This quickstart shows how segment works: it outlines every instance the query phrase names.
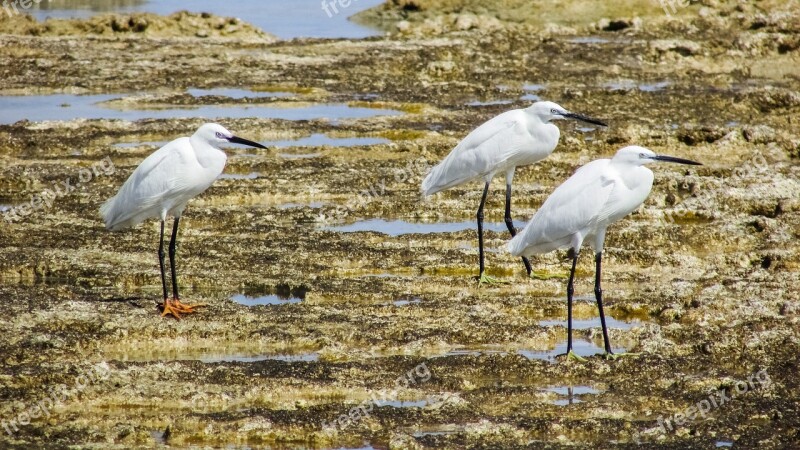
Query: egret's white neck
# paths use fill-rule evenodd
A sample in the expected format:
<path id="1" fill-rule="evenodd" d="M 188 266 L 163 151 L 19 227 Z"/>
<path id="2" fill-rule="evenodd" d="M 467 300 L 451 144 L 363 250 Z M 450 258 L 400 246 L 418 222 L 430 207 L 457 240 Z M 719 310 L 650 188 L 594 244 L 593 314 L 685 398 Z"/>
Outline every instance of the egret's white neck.
<path id="1" fill-rule="evenodd" d="M 618 175 L 628 189 L 635 189 L 641 185 L 652 185 L 654 177 L 654 175 L 652 171 L 641 163 L 632 163 L 629 161 L 616 161 L 612 158 L 611 165 L 617 169 Z"/>
<path id="2" fill-rule="evenodd" d="M 190 139 L 197 159 L 200 165 L 204 168 L 216 171 L 221 171 L 224 167 L 228 156 L 220 148 L 216 147 L 204 140 L 193 135 Z"/>
<path id="3" fill-rule="evenodd" d="M 558 127 L 549 121 L 543 120 L 541 116 L 532 111 L 526 110 L 527 124 L 528 132 L 538 141 L 550 148 L 554 149 L 557 144 L 560 137 L 560 131 Z"/>

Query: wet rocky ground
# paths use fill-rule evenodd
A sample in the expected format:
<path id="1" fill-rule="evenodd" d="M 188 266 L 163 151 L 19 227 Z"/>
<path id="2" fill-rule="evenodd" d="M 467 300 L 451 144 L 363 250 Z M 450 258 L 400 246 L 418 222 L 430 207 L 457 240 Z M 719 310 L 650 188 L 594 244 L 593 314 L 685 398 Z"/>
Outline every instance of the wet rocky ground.
<path id="1" fill-rule="evenodd" d="M 798 399 L 800 228 L 800 94 L 798 88 L 800 13 L 789 3 L 692 2 L 666 13 L 650 2 L 626 2 L 617 9 L 588 10 L 573 2 L 558 11 L 527 12 L 521 3 L 400 0 L 359 16 L 387 28 L 387 36 L 360 40 L 277 40 L 236 22 L 201 16 L 180 33 L 165 19 L 158 29 L 125 29 L 66 25 L 30 32 L 19 17 L 1 25 L 2 92 L 0 119 L 0 309 L 0 442 L 4 448 L 85 447 L 415 448 L 557 448 L 581 446 L 663 448 L 790 448 L 800 442 Z M 488 272 L 510 283 L 478 288 L 474 216 L 481 192 L 477 182 L 422 200 L 418 189 L 422 176 L 470 130 L 501 111 L 526 105 L 539 97 L 609 121 L 608 130 L 564 122 L 558 151 L 538 165 L 516 171 L 514 217 L 523 222 L 576 167 L 631 143 L 705 163 L 702 167 L 655 166 L 655 187 L 645 206 L 610 229 L 605 254 L 604 283 L 614 348 L 636 355 L 606 361 L 592 291 L 592 260 L 584 253 L 578 269 L 575 340 L 587 363 L 564 360 L 567 262 L 562 251 L 533 259 L 538 279 L 526 279 L 521 263 L 504 251 L 502 180 L 497 179 L 487 205 Z M 123 233 L 107 233 L 96 211 L 142 159 L 165 141 L 191 133 L 210 117 L 270 150 L 230 149 L 226 175 L 188 207 L 181 230 L 177 264 L 185 301 L 209 303 L 201 312 L 178 321 L 158 316 L 157 224 L 152 221 Z M 218 24 L 241 25 L 243 34 L 219 32 Z"/>

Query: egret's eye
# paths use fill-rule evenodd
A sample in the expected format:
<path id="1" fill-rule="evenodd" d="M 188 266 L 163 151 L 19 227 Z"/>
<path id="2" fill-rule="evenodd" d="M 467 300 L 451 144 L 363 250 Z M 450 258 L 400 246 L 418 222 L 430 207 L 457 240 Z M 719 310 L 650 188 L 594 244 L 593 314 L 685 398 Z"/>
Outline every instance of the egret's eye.
<path id="1" fill-rule="evenodd" d="M 647 156 L 643 153 L 640 153 L 639 156 L 641 159 L 645 159 L 646 157 Z"/>
<path id="2" fill-rule="evenodd" d="M 559 113 L 560 112 L 556 109 L 551 109 L 551 113 L 555 115 L 558 115 Z"/>
<path id="3" fill-rule="evenodd" d="M 227 138 L 224 134 L 220 132 L 216 132 L 216 137 L 220 139 L 227 139 Z"/>

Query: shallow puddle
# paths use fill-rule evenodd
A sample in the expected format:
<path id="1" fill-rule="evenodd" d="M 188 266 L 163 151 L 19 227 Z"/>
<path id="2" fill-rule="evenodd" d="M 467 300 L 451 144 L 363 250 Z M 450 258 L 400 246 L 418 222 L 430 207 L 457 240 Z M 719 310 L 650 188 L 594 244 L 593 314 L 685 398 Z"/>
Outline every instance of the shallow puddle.
<path id="1" fill-rule="evenodd" d="M 517 353 L 530 360 L 534 359 L 538 360 L 553 361 L 557 356 L 566 354 L 567 350 L 567 342 L 566 339 L 551 350 L 519 350 Z M 596 355 L 603 355 L 604 349 L 596 345 L 591 341 L 584 339 L 577 339 L 573 337 L 573 352 L 579 356 L 586 357 Z M 628 349 L 621 347 L 612 347 L 613 353 L 625 353 Z"/>
<path id="2" fill-rule="evenodd" d="M 273 294 L 253 297 L 243 294 L 236 294 L 231 297 L 231 300 L 241 305 L 248 306 L 248 307 L 255 306 L 275 305 L 296 304 L 302 302 L 303 298 L 292 296 L 288 296 L 277 294 Z"/>
<path id="3" fill-rule="evenodd" d="M 636 319 L 628 321 L 619 320 L 612 317 L 608 314 L 606 314 L 606 326 L 610 329 L 617 329 L 628 330 L 642 325 L 642 322 Z M 573 318 L 572 325 L 574 330 L 583 330 L 593 328 L 601 328 L 600 318 L 599 316 L 591 319 L 578 320 Z M 552 327 L 559 326 L 567 328 L 567 321 L 565 316 L 564 320 L 543 320 L 539 322 L 539 325 L 545 327 Z"/>
<path id="4" fill-rule="evenodd" d="M 322 155 L 322 153 L 313 153 L 299 154 L 295 154 L 280 153 L 278 156 L 285 159 L 311 159 L 319 157 L 323 156 Z"/>
<path id="5" fill-rule="evenodd" d="M 393 301 L 392 304 L 397 307 L 401 307 L 415 304 L 419 304 L 422 303 L 422 299 L 414 297 L 415 298 L 410 298 L 400 299 Z"/>
<path id="6" fill-rule="evenodd" d="M 544 90 L 546 86 L 542 84 L 525 84 L 523 87 L 525 94 L 520 97 L 520 100 L 533 102 L 540 101 L 541 97 L 537 94 L 534 93 Z"/>
<path id="7" fill-rule="evenodd" d="M 432 357 L 461 356 L 507 355 L 515 351 L 507 346 L 496 344 L 460 348 L 451 350 L 444 354 Z M 553 361 L 558 357 L 566 354 L 567 342 L 565 337 L 564 341 L 558 344 L 552 350 L 517 350 L 515 353 L 525 357 L 530 360 L 538 360 Z M 586 339 L 573 337 L 573 352 L 579 356 L 586 357 L 605 354 L 603 348 Z M 624 353 L 628 350 L 623 347 L 614 347 L 612 344 L 612 351 L 617 354 Z"/>
<path id="8" fill-rule="evenodd" d="M 167 107 L 148 109 L 117 109 L 104 102 L 125 97 L 123 94 L 77 95 L 67 94 L 16 96 L 0 96 L 0 124 L 13 124 L 20 120 L 41 121 L 66 121 L 80 119 L 115 119 L 133 121 L 144 119 L 210 118 L 226 118 L 231 119 L 256 117 L 266 119 L 301 120 L 327 119 L 333 121 L 345 119 L 360 119 L 372 117 L 401 115 L 401 111 L 385 109 L 358 107 L 341 103 L 298 106 L 286 105 L 282 107 L 274 105 L 256 105 L 252 104 L 236 105 L 171 105 Z"/>
<path id="9" fill-rule="evenodd" d="M 402 220 L 368 219 L 345 225 L 323 227 L 322 229 L 326 231 L 333 231 L 342 233 L 363 232 L 377 232 L 394 237 L 409 234 L 421 234 L 450 233 L 477 229 L 477 223 L 472 221 L 454 222 L 426 223 L 415 223 Z M 486 222 L 484 225 L 484 231 L 503 232 L 508 232 L 504 222 L 494 223 Z M 514 224 L 518 229 L 524 227 L 527 222 L 515 221 Z"/>
<path id="10" fill-rule="evenodd" d="M 380 273 L 366 274 L 360 276 L 363 278 L 391 278 L 398 277 L 398 275 L 386 272 L 382 272 L 384 273 Z"/>
<path id="11" fill-rule="evenodd" d="M 156 445 L 167 445 L 166 433 L 164 431 L 154 430 L 150 431 L 150 435 L 154 440 Z"/>
<path id="12" fill-rule="evenodd" d="M 319 360 L 319 354 L 316 352 L 311 352 L 307 353 L 297 354 L 249 355 L 216 355 L 212 354 L 198 358 L 201 362 L 206 363 L 237 362 L 241 362 L 246 363 L 272 360 L 276 361 L 293 362 L 315 362 Z"/>
<path id="13" fill-rule="evenodd" d="M 477 244 L 477 238 L 473 241 L 467 242 L 462 242 L 456 247 L 462 250 L 477 252 L 480 250 Z M 494 254 L 500 254 L 506 252 L 506 248 L 493 248 L 485 246 L 484 251 L 485 253 Z"/>
<path id="14" fill-rule="evenodd" d="M 603 44 L 611 42 L 609 39 L 599 37 L 589 36 L 584 37 L 578 37 L 567 39 L 567 43 L 568 42 L 579 44 Z"/>
<path id="15" fill-rule="evenodd" d="M 414 401 L 402 400 L 388 400 L 390 401 L 382 400 L 380 403 L 381 405 L 394 407 L 395 408 L 423 408 L 433 403 L 427 399 Z"/>
<path id="16" fill-rule="evenodd" d="M 601 393 L 601 391 L 589 386 L 555 386 L 544 389 L 546 391 L 551 392 L 561 397 L 552 401 L 553 404 L 559 406 L 564 406 L 577 403 L 581 403 L 583 400 L 579 397 L 589 395 L 596 395 Z"/>
<path id="17" fill-rule="evenodd" d="M 467 103 L 466 105 L 474 107 L 485 106 L 505 105 L 513 103 L 513 100 L 504 99 L 504 100 L 481 101 L 476 100 Z"/>
<path id="18" fill-rule="evenodd" d="M 412 436 L 416 438 L 420 438 L 428 436 L 443 436 L 457 434 L 465 431 L 465 427 L 452 424 L 454 425 L 442 425 L 429 427 L 424 429 L 418 430 L 412 432 Z"/>
<path id="19" fill-rule="evenodd" d="M 208 12 L 222 16 L 231 16 L 238 17 L 257 27 L 282 39 L 289 39 L 301 37 L 336 38 L 360 38 L 382 34 L 379 30 L 374 29 L 352 22 L 347 18 L 361 11 L 381 4 L 384 0 L 358 0 L 351 3 L 347 1 L 348 6 L 345 10 L 344 3 L 329 2 L 321 4 L 319 0 L 293 0 L 292 7 L 287 8 L 282 1 L 241 0 L 234 2 L 221 2 L 214 0 L 197 0 L 187 3 L 172 0 L 124 1 L 92 0 L 83 0 L 78 2 L 32 2 L 32 8 L 27 11 L 41 22 L 49 17 L 60 18 L 85 18 L 101 12 L 129 13 L 134 12 L 149 12 L 162 15 L 168 15 L 178 11 L 188 9 L 193 12 Z"/>
<path id="20" fill-rule="evenodd" d="M 632 80 L 625 79 L 620 81 L 608 82 L 602 85 L 603 88 L 610 90 L 630 90 L 637 89 L 643 92 L 656 92 L 664 89 L 671 85 L 672 82 L 666 81 L 651 83 L 638 83 Z"/>
<path id="21" fill-rule="evenodd" d="M 235 88 L 215 88 L 207 89 L 191 88 L 186 91 L 194 97 L 197 98 L 205 96 L 219 96 L 233 99 L 258 98 L 285 98 L 294 96 L 294 94 L 289 92 L 271 92 L 255 91 L 247 89 Z"/>
<path id="22" fill-rule="evenodd" d="M 535 102 L 542 100 L 540 96 L 532 93 L 528 93 L 521 96 L 520 100 L 526 101 Z"/>
<path id="23" fill-rule="evenodd" d="M 291 202 L 282 204 L 278 206 L 278 209 L 283 210 L 302 208 L 306 208 L 317 209 L 321 208 L 326 205 L 324 202 L 314 201 L 315 202 L 301 203 L 295 203 Z"/>
<path id="24" fill-rule="evenodd" d="M 457 349 L 449 351 L 442 356 L 477 356 L 495 354 L 499 354 L 504 355 L 508 354 L 508 351 L 497 348 L 490 348 L 486 347 L 488 348 L 470 349 L 465 348 L 461 349 Z"/>
<path id="25" fill-rule="evenodd" d="M 320 133 L 316 133 L 309 136 L 297 139 L 265 141 L 261 142 L 264 146 L 281 148 L 294 147 L 318 147 L 322 146 L 341 147 L 368 146 L 383 144 L 387 144 L 391 142 L 389 139 L 373 137 L 332 137 L 326 134 Z"/>
<path id="26" fill-rule="evenodd" d="M 162 353 L 142 354 L 138 354 L 130 356 L 126 355 L 112 357 L 121 361 L 132 362 L 184 361 L 200 361 L 204 363 L 241 362 L 246 363 L 264 361 L 305 362 L 315 362 L 319 360 L 319 352 L 292 353 L 254 353 L 238 351 L 227 352 L 223 350 L 203 350 L 189 349 L 185 351 L 177 351 Z"/>
<path id="27" fill-rule="evenodd" d="M 601 392 L 596 389 L 589 386 L 553 386 L 545 389 L 546 391 L 555 393 L 559 395 L 566 396 L 578 395 L 591 394 L 598 394 Z"/>
<path id="28" fill-rule="evenodd" d="M 113 144 L 113 147 L 126 149 L 130 148 L 145 147 L 154 147 L 159 148 L 167 144 L 170 141 L 145 141 L 141 142 L 125 142 L 117 143 Z"/>

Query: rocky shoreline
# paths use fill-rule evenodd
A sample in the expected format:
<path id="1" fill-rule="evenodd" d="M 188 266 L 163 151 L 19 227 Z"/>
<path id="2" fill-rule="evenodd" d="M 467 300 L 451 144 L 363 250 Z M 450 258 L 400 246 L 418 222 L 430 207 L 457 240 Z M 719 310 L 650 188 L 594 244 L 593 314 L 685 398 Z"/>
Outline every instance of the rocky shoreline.
<path id="1" fill-rule="evenodd" d="M 560 448 L 579 446 L 666 448 L 789 448 L 797 442 L 800 333 L 800 181 L 799 13 L 781 2 L 692 2 L 668 17 L 655 2 L 628 2 L 596 12 L 574 1 L 557 10 L 540 3 L 397 0 L 359 15 L 358 21 L 381 22 L 388 35 L 361 40 L 277 39 L 244 23 L 202 14 L 104 16 L 39 25 L 22 16 L 0 20 L 1 95 L 39 97 L 55 119 L 42 121 L 10 120 L 0 126 L 0 309 L 0 445 L 6 448 L 144 448 L 153 446 L 287 448 Z M 422 202 L 417 188 L 426 171 L 475 126 L 504 110 L 526 106 L 538 97 L 608 120 L 608 130 L 563 125 L 560 145 L 550 159 L 516 172 L 514 218 L 527 221 L 554 187 L 581 165 L 632 143 L 705 163 L 696 169 L 657 166 L 653 193 L 640 210 L 617 224 L 607 240 L 605 285 L 613 344 L 640 355 L 610 361 L 594 356 L 582 365 L 556 357 L 565 338 L 565 255 L 554 253 L 531 261 L 545 280 L 527 280 L 518 261 L 502 250 L 508 236 L 502 227 L 487 232 L 489 272 L 512 283 L 479 289 L 473 279 L 476 253 L 472 223 L 481 192 L 478 185 L 466 185 Z M 159 284 L 153 222 L 121 235 L 105 232 L 96 209 L 158 143 L 189 134 L 209 117 L 271 148 L 265 151 L 231 150 L 225 177 L 189 205 L 181 231 L 180 270 L 188 299 L 211 304 L 205 311 L 179 322 L 158 317 Z M 587 322 L 576 334 L 589 350 L 602 342 L 592 299 L 592 261 L 585 257 L 578 266 L 576 319 Z M 81 94 L 102 96 L 103 104 L 85 106 L 104 118 L 57 120 L 82 102 Z M 502 222 L 502 182 L 497 179 L 486 207 L 487 222 Z M 302 146 L 292 140 L 321 136 L 325 143 Z M 68 181 L 72 189 L 33 202 Z M 706 411 L 706 400 L 729 398 Z M 6 221 L 23 204 L 28 213 Z M 446 233 L 425 227 L 445 223 Z M 240 299 L 265 303 L 248 307 Z"/>

